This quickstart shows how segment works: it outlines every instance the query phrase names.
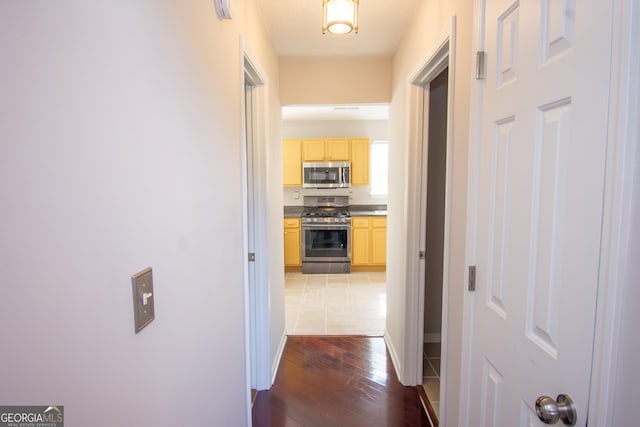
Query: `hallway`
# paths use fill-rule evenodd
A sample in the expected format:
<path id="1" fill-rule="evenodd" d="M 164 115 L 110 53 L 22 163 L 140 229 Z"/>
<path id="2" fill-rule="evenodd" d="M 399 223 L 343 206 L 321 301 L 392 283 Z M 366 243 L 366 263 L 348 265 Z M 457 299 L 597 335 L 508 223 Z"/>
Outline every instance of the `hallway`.
<path id="1" fill-rule="evenodd" d="M 353 426 L 430 426 L 415 388 L 403 386 L 399 383 L 383 339 L 379 337 L 353 337 L 289 336 L 273 387 L 269 390 L 258 392 L 253 408 L 253 426 Z"/>

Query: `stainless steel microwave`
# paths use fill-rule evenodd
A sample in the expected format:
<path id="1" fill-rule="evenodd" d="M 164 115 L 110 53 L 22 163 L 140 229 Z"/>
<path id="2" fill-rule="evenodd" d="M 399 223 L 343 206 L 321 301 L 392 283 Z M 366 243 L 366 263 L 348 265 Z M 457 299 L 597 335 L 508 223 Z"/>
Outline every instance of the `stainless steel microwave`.
<path id="1" fill-rule="evenodd" d="M 339 188 L 350 187 L 350 176 L 351 162 L 303 162 L 303 187 L 308 188 Z"/>

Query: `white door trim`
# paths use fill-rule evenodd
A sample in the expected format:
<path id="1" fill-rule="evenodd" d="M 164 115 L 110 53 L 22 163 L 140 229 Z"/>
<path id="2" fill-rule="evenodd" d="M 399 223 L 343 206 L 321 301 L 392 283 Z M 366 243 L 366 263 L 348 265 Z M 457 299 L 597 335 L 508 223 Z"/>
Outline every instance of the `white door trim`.
<path id="1" fill-rule="evenodd" d="M 243 239 L 245 307 L 245 343 L 247 351 L 246 365 L 248 389 L 253 388 L 259 390 L 268 389 L 271 385 L 270 339 L 269 283 L 267 281 L 269 268 L 265 219 L 267 215 L 265 198 L 266 190 L 263 185 L 266 181 L 262 175 L 265 170 L 263 150 L 266 137 L 265 119 L 266 105 L 266 79 L 244 48 L 242 40 L 240 46 L 240 54 L 242 78 L 242 100 L 241 105 L 243 125 L 246 119 L 245 112 L 245 80 L 253 89 L 253 132 L 254 136 L 253 151 L 253 218 L 249 218 L 247 183 L 243 184 Z M 257 260 L 250 266 L 248 261 L 249 243 L 249 231 L 247 225 L 250 219 L 254 224 L 254 250 Z M 242 162 L 244 180 L 247 176 L 246 163 L 249 153 L 246 152 L 246 136 L 245 126 L 242 126 L 243 143 Z M 249 418 L 251 404 L 249 399 Z M 255 271 L 249 274 L 251 268 Z"/>
<path id="2" fill-rule="evenodd" d="M 467 188 L 467 211 L 465 253 L 465 266 L 475 265 L 476 232 L 471 232 L 477 229 L 476 224 L 478 201 L 478 173 L 479 169 L 477 165 L 479 142 L 481 138 L 482 123 L 481 108 L 482 82 L 475 80 L 471 74 L 469 123 L 468 165 Z M 460 426 L 469 426 L 470 391 L 470 361 L 471 337 L 469 332 L 472 328 L 471 322 L 475 305 L 475 293 L 464 291 L 463 300 L 461 373 L 458 419 Z M 472 53 L 484 50 L 484 26 L 485 0 L 474 0 L 474 23 L 472 41 Z M 465 268 L 464 277 L 464 283 L 468 282 L 468 269 Z"/>
<path id="3" fill-rule="evenodd" d="M 442 312 L 442 349 L 440 395 L 440 413 L 444 414 L 446 390 L 448 311 L 448 289 L 450 246 L 452 165 L 454 122 L 454 102 L 456 27 L 456 17 L 452 15 L 449 27 L 409 78 L 409 92 L 411 125 L 410 127 L 412 143 L 409 150 L 408 188 L 415 190 L 422 196 L 418 199 L 408 199 L 407 204 L 408 219 L 406 280 L 407 288 L 405 318 L 405 357 L 400 374 L 401 382 L 406 385 L 422 384 L 422 346 L 424 339 L 424 290 L 425 286 L 424 261 L 419 259 L 418 253 L 425 250 L 426 186 L 427 153 L 423 143 L 423 130 L 426 130 L 426 122 L 423 126 L 425 104 L 424 99 L 425 86 L 448 66 L 447 158 L 446 173 L 444 253 Z"/>
<path id="4" fill-rule="evenodd" d="M 617 355 L 619 346 L 620 316 L 624 288 L 638 284 L 625 282 L 625 273 L 631 262 L 626 253 L 630 239 L 631 221 L 639 208 L 632 206 L 633 178 L 639 171 L 638 160 L 640 153 L 637 142 L 640 136 L 635 122 L 640 113 L 640 58 L 637 54 L 637 48 L 640 44 L 640 9 L 635 0 L 614 0 L 613 32 L 609 127 L 607 153 L 602 246 L 596 320 L 596 327 L 592 371 L 592 382 L 589 400 L 589 424 L 596 426 L 612 425 L 617 373 Z"/>

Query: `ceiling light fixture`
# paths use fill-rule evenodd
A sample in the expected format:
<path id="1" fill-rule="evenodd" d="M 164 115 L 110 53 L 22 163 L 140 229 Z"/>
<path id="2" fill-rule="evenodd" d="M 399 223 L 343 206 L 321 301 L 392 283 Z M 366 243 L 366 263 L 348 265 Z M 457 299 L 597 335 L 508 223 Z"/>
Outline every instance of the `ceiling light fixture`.
<path id="1" fill-rule="evenodd" d="M 324 35 L 328 31 L 334 34 L 346 34 L 352 31 L 358 32 L 358 8 L 359 0 L 323 0 L 323 22 L 322 31 Z"/>

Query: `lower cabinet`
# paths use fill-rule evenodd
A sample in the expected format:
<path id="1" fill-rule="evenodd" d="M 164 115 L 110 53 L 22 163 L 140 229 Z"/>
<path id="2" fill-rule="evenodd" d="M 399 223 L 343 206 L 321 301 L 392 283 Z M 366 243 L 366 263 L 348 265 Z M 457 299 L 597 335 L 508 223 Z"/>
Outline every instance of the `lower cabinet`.
<path id="1" fill-rule="evenodd" d="M 369 270 L 384 270 L 386 266 L 386 242 L 387 238 L 386 217 L 376 216 L 371 217 L 352 217 L 351 230 L 352 235 L 351 248 L 352 255 L 351 260 L 352 269 L 364 271 Z"/>
<path id="2" fill-rule="evenodd" d="M 377 217 L 372 219 L 372 227 L 371 232 L 372 234 L 371 265 L 386 265 L 387 247 L 387 222 L 386 217 L 381 218 Z"/>
<path id="3" fill-rule="evenodd" d="M 285 268 L 290 267 L 301 267 L 301 239 L 300 218 L 284 218 L 284 260 Z"/>

